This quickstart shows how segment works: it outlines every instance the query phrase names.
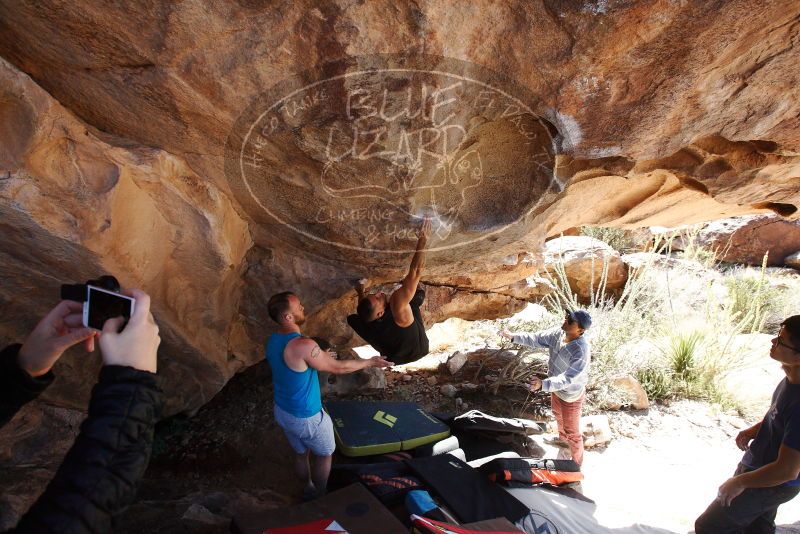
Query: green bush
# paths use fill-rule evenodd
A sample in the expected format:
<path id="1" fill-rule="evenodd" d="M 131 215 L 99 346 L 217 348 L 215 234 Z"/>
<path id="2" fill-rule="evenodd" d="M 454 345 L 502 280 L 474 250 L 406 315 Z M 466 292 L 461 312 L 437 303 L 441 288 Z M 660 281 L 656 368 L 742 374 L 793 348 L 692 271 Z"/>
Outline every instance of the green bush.
<path id="1" fill-rule="evenodd" d="M 634 376 L 640 383 L 651 401 L 658 400 L 663 400 L 672 396 L 673 392 L 673 383 L 669 371 L 655 366 L 641 367 L 636 371 Z"/>

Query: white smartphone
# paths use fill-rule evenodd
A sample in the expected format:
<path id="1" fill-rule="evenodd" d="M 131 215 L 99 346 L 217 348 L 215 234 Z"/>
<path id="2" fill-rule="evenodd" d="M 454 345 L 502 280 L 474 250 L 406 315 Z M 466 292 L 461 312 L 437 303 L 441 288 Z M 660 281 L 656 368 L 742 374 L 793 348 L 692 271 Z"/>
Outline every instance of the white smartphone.
<path id="1" fill-rule="evenodd" d="M 98 330 L 102 330 L 104 324 L 108 319 L 121 316 L 128 320 L 134 312 L 135 303 L 135 299 L 115 292 L 89 285 L 87 287 L 87 296 L 86 300 L 83 304 L 83 322 L 84 326 Z"/>

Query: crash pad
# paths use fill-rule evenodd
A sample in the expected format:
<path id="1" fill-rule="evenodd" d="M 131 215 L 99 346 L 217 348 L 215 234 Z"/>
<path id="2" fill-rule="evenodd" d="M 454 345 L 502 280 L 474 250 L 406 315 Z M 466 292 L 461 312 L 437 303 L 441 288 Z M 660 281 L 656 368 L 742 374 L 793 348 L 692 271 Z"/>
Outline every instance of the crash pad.
<path id="1" fill-rule="evenodd" d="M 409 402 L 365 401 L 327 401 L 324 406 L 333 421 L 337 450 L 344 455 L 353 457 L 387 453 L 413 449 L 421 445 L 441 440 L 450 436 L 450 428 L 438 419 L 423 411 L 416 403 Z"/>

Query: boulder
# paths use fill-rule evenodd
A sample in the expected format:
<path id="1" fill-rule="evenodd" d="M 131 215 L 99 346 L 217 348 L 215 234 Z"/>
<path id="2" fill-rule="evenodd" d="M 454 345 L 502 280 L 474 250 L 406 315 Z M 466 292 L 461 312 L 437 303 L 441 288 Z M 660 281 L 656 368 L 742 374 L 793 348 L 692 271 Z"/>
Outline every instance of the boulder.
<path id="1" fill-rule="evenodd" d="M 454 385 L 450 384 L 443 384 L 439 389 L 440 393 L 445 396 L 451 398 L 457 397 L 458 390 Z"/>
<path id="2" fill-rule="evenodd" d="M 698 233 L 695 240 L 696 245 L 713 251 L 718 261 L 754 265 L 761 265 L 766 254 L 767 265 L 774 266 L 788 265 L 787 258 L 800 251 L 800 221 L 791 221 L 775 215 L 750 215 L 718 220 L 707 224 Z"/>
<path id="3" fill-rule="evenodd" d="M 371 367 L 352 373 L 340 375 L 336 375 L 329 373 L 319 372 L 319 378 L 322 395 L 339 395 L 344 396 L 365 391 L 373 391 L 386 389 L 386 377 L 383 369 Z"/>
<path id="4" fill-rule="evenodd" d="M 650 404 L 647 394 L 639 382 L 633 376 L 625 376 L 616 378 L 612 380 L 612 388 L 619 390 L 622 394 L 626 404 L 636 410 L 645 410 L 649 408 Z"/>
<path id="5" fill-rule="evenodd" d="M 789 255 L 784 258 L 784 264 L 785 266 L 800 270 L 800 250 Z"/>
<path id="6" fill-rule="evenodd" d="M 460 371 L 462 367 L 466 364 L 467 360 L 467 355 L 459 351 L 458 351 L 453 354 L 448 359 L 446 363 L 448 369 L 451 374 L 454 375 Z"/>
<path id="7" fill-rule="evenodd" d="M 387 385 L 386 373 L 384 369 L 380 368 L 369 367 L 352 373 L 337 375 L 331 373 L 323 372 L 318 372 L 321 392 L 323 396 L 328 395 L 348 395 L 364 391 L 373 391 L 386 389 Z M 351 349 L 339 349 L 337 355 L 339 359 L 355 359 L 360 358 L 356 352 Z"/>
<path id="8" fill-rule="evenodd" d="M 491 319 L 511 316 L 524 308 L 527 302 L 521 298 L 495 291 L 477 291 L 466 288 L 442 286 L 434 286 L 426 285 L 426 298 L 421 309 L 427 325 L 440 322 L 452 317 L 468 320 Z"/>
<path id="9" fill-rule="evenodd" d="M 587 236 L 566 236 L 546 241 L 545 246 L 545 267 L 547 275 L 555 284 L 559 283 L 556 267 L 562 265 L 571 291 L 575 293 L 581 301 L 591 301 L 592 294 L 597 292 L 605 274 L 605 288 L 607 292 L 613 294 L 620 291 L 624 287 L 628 274 L 626 264 L 622 261 L 619 253 L 602 241 Z"/>
<path id="10" fill-rule="evenodd" d="M 201 504 L 196 503 L 192 503 L 187 509 L 182 516 L 182 520 L 192 521 L 212 526 L 221 527 L 226 527 L 231 524 L 231 519 L 213 513 Z"/>
<path id="11" fill-rule="evenodd" d="M 541 276 L 533 275 L 507 286 L 501 287 L 493 290 L 494 292 L 507 295 L 521 300 L 530 301 L 539 301 L 544 297 L 553 292 L 555 287 L 550 279 Z"/>
<path id="12" fill-rule="evenodd" d="M 0 429 L 0 484 L 3 488 L 3 492 L 0 496 L 0 530 L 10 529 L 15 525 L 21 514 L 34 503 L 50 480 L 77 436 L 80 425 L 86 415 L 81 411 L 50 406 L 38 400 L 34 400 L 21 408 L 14 417 Z"/>
<path id="13" fill-rule="evenodd" d="M 601 445 L 610 441 L 613 436 L 609 425 L 609 421 L 607 415 L 591 415 L 593 416 L 582 417 L 580 426 L 582 434 L 584 438 L 584 446 L 589 448 Z"/>

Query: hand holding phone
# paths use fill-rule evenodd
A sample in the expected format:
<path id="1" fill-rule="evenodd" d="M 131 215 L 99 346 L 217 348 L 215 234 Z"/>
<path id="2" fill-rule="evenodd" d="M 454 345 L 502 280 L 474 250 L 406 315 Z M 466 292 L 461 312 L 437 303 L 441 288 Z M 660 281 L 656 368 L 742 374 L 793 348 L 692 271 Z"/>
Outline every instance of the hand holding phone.
<path id="1" fill-rule="evenodd" d="M 78 302 L 63 300 L 56 306 L 41 320 L 30 334 L 20 349 L 17 357 L 20 368 L 31 376 L 36 377 L 46 374 L 65 351 L 77 343 L 91 339 L 96 334 L 91 329 L 81 327 L 80 322 L 81 318 L 80 313 L 82 305 Z"/>
<path id="2" fill-rule="evenodd" d="M 150 297 L 138 288 L 123 292 L 136 303 L 129 320 L 121 331 L 124 321 L 121 315 L 110 319 L 105 322 L 99 341 L 101 351 L 105 365 L 113 365 L 128 366 L 144 371 L 155 373 L 157 368 L 157 350 L 160 343 L 159 330 L 150 311 Z"/>

